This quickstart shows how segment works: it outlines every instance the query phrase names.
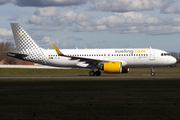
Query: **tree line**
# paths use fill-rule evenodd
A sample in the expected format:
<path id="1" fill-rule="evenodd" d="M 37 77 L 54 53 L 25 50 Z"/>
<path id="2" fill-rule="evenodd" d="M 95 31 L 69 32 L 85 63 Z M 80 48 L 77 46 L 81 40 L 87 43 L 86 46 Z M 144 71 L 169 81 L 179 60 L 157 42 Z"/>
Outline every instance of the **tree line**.
<path id="1" fill-rule="evenodd" d="M 15 46 L 14 43 L 10 42 L 6 41 L 8 42 L 1 42 L 0 45 L 0 61 L 5 60 L 6 63 L 9 64 L 17 64 L 17 63 L 19 60 L 18 59 L 7 56 L 7 52 L 15 50 Z"/>

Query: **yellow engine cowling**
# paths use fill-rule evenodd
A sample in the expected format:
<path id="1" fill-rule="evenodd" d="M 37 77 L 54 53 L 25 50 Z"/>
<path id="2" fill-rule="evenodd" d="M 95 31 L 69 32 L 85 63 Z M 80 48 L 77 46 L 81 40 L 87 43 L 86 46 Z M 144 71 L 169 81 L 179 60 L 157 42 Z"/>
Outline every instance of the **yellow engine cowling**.
<path id="1" fill-rule="evenodd" d="M 118 61 L 115 61 L 111 62 L 103 63 L 102 71 L 103 69 L 105 73 L 128 73 L 129 72 L 129 68 L 123 67 L 122 68 L 122 63 Z"/>

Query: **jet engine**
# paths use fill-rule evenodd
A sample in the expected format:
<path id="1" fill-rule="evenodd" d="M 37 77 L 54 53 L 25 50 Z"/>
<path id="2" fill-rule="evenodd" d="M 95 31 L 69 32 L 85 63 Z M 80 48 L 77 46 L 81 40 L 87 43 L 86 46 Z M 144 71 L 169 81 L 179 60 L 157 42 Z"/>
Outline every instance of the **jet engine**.
<path id="1" fill-rule="evenodd" d="M 113 61 L 111 62 L 103 63 L 102 70 L 104 70 L 105 73 L 128 73 L 129 72 L 129 68 L 125 67 L 122 67 L 122 63 L 118 61 Z"/>

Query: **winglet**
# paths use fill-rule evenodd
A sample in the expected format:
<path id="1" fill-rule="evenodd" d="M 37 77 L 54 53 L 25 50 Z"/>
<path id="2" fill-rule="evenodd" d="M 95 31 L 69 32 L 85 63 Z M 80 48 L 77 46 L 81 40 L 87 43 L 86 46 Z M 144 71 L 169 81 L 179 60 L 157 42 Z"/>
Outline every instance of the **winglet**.
<path id="1" fill-rule="evenodd" d="M 55 50 L 58 55 L 63 55 L 59 50 L 58 48 L 57 50 L 57 48 L 54 44 L 53 42 L 52 44 Z"/>

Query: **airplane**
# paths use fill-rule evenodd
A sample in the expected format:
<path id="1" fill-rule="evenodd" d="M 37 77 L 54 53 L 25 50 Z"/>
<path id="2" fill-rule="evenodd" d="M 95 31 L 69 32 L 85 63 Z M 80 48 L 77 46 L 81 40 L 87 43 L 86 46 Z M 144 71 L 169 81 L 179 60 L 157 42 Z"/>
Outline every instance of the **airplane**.
<path id="1" fill-rule="evenodd" d="M 82 49 L 59 49 L 52 43 L 54 49 L 44 49 L 38 46 L 35 42 L 22 27 L 19 23 L 11 23 L 11 26 L 15 43 L 17 51 L 15 52 L 8 52 L 8 54 L 6 55 L 16 58 L 44 65 L 60 67 L 84 68 L 88 68 L 92 70 L 89 73 L 90 76 L 100 76 L 102 70 L 106 73 L 128 73 L 130 67 L 151 67 L 151 75 L 154 76 L 155 74 L 153 67 L 160 66 L 172 65 L 172 64 L 176 63 L 177 60 L 173 57 L 169 55 L 166 51 L 158 49 L 146 48 L 127 48 L 119 49 L 121 48 L 113 49 L 86 49 L 88 48 Z M 96 73 L 94 70 L 96 70 L 97 69 Z"/>

